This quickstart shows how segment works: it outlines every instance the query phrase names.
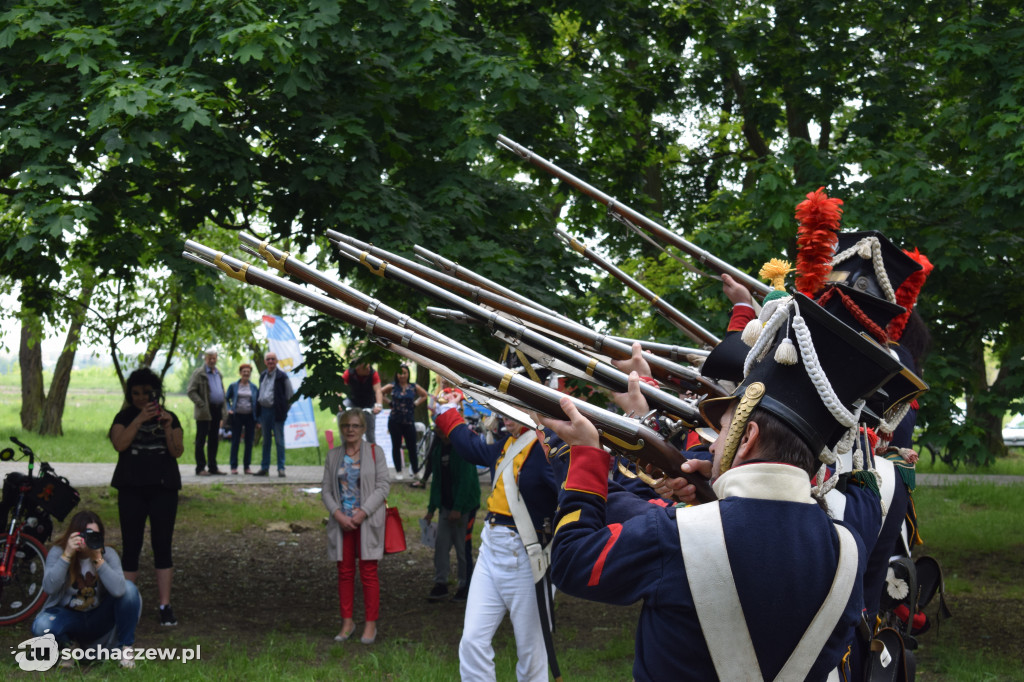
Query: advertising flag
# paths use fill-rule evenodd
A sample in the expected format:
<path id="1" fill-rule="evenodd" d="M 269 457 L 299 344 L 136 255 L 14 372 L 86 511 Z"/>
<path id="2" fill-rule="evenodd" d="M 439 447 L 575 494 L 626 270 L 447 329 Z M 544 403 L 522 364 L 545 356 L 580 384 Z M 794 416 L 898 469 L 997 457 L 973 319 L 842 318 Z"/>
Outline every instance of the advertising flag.
<path id="1" fill-rule="evenodd" d="M 305 376 L 305 370 L 294 371 L 303 363 L 303 356 L 296 335 L 282 317 L 264 314 L 262 318 L 267 334 L 270 351 L 276 354 L 278 361 L 278 368 L 287 372 L 293 391 L 297 393 Z M 314 417 L 312 399 L 307 397 L 297 400 L 292 404 L 287 416 L 284 429 L 284 441 L 286 449 L 318 446 L 317 428 Z"/>

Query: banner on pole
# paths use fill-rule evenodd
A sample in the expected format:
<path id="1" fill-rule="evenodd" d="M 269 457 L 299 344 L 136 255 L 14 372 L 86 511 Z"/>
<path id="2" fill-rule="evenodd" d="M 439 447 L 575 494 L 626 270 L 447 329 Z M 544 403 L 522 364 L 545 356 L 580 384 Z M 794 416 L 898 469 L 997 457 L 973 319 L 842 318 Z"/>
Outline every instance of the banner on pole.
<path id="1" fill-rule="evenodd" d="M 269 348 L 278 358 L 278 368 L 286 372 L 294 392 L 298 392 L 305 375 L 305 370 L 293 371 L 305 361 L 296 335 L 284 319 L 278 316 L 264 314 L 262 318 L 268 338 Z M 284 425 L 285 449 L 308 447 L 318 447 L 318 437 L 311 398 L 302 398 L 292 403 Z"/>

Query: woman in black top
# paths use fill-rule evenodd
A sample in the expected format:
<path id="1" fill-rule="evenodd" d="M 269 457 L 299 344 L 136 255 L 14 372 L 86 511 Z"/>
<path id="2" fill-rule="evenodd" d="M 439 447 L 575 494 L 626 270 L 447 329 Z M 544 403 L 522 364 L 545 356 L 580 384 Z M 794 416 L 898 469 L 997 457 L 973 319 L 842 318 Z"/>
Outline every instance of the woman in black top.
<path id="1" fill-rule="evenodd" d="M 123 546 L 123 566 L 125 578 L 135 583 L 147 516 L 150 521 L 151 541 L 154 557 L 162 625 L 177 625 L 170 604 L 170 596 L 173 574 L 171 547 L 181 481 L 177 461 L 184 451 L 182 428 L 177 416 L 161 407 L 162 390 L 160 378 L 148 368 L 142 368 L 129 375 L 126 388 L 126 406 L 116 416 L 108 434 L 113 446 L 119 454 L 111 485 L 118 490 L 118 505 Z"/>

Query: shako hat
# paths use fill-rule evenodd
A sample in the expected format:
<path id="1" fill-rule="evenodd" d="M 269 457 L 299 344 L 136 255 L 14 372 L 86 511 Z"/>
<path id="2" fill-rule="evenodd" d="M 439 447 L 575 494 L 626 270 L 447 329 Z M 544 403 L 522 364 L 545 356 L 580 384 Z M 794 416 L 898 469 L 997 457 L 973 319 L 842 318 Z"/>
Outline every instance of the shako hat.
<path id="1" fill-rule="evenodd" d="M 853 288 L 887 300 L 892 303 L 896 303 L 895 293 L 907 278 L 922 269 L 922 265 L 901 250 L 882 234 L 876 231 L 839 233 L 835 254 L 832 259 L 832 268 L 828 280 L 842 282 Z"/>
<path id="2" fill-rule="evenodd" d="M 829 283 L 817 302 L 844 323 L 855 330 L 869 335 L 879 343 L 888 346 L 888 336 L 886 331 L 893 320 L 901 316 L 906 311 L 903 307 L 841 283 Z M 884 414 L 914 399 L 928 390 L 928 385 L 909 368 L 904 366 L 883 386 L 884 394 L 879 402 L 879 408 Z"/>
<path id="3" fill-rule="evenodd" d="M 834 462 L 837 445 L 855 437 L 864 402 L 902 367 L 900 363 L 881 347 L 853 330 L 805 295 L 796 294 L 780 301 L 745 360 L 743 381 L 729 397 L 705 399 L 700 405 L 701 413 L 709 424 L 718 431 L 724 411 L 735 401 L 739 401 L 725 444 L 721 468 L 723 472 L 730 466 L 751 411 L 757 406 L 780 418 L 827 464 Z"/>
<path id="4" fill-rule="evenodd" d="M 703 377 L 717 381 L 728 381 L 737 384 L 743 380 L 743 366 L 750 347 L 743 342 L 740 332 L 732 332 L 725 335 L 722 339 L 710 352 L 701 364 L 700 371 Z"/>

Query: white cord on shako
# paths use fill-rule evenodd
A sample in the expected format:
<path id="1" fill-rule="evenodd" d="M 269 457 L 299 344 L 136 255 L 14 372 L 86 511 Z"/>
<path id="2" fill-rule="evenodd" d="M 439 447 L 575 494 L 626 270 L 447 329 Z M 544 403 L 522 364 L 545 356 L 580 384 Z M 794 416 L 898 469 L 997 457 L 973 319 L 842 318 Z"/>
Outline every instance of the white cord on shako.
<path id="1" fill-rule="evenodd" d="M 834 449 L 824 448 L 817 458 L 823 463 L 817 474 L 816 486 L 811 489 L 814 497 L 822 497 L 838 483 L 838 475 L 825 482 L 824 476 L 827 466 L 835 463 L 837 457 L 836 453 L 848 450 L 855 442 L 859 428 L 860 415 L 864 405 L 863 401 L 858 401 L 855 412 L 848 411 L 838 398 L 821 368 L 808 328 L 794 300 L 782 301 L 764 326 L 744 362 L 744 376 L 748 375 L 754 363 L 762 361 L 773 343 L 777 332 L 784 323 L 792 323 L 805 369 L 824 405 L 840 424 L 848 429 Z M 858 459 L 863 462 L 863 454 Z"/>
<path id="2" fill-rule="evenodd" d="M 864 259 L 871 258 L 875 274 L 882 292 L 891 303 L 896 303 L 895 293 L 886 272 L 882 255 L 880 242 L 876 236 L 869 236 L 863 238 L 851 247 L 835 255 L 832 260 L 833 267 L 847 260 L 856 254 Z"/>

